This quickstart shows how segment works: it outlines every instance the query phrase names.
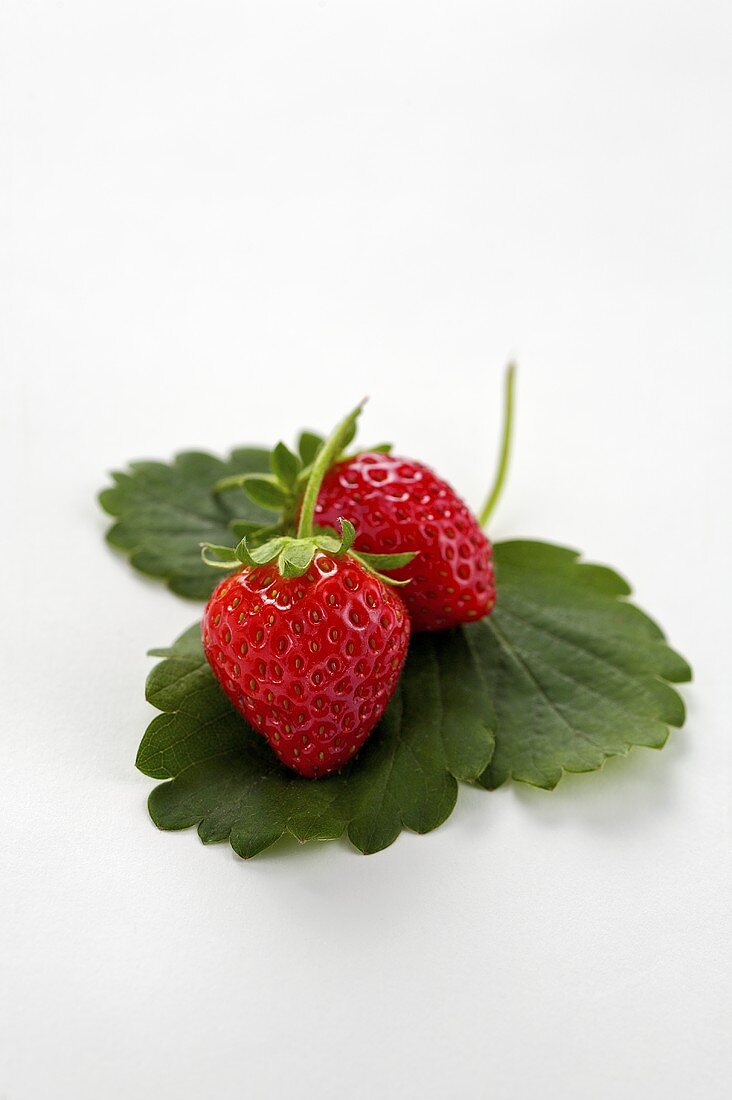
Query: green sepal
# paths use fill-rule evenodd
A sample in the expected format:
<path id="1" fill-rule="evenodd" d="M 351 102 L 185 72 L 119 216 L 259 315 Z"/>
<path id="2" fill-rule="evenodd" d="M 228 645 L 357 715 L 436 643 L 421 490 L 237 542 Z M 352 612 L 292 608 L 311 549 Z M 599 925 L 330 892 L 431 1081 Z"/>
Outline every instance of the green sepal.
<path id="1" fill-rule="evenodd" d="M 307 570 L 312 562 L 316 549 L 314 542 L 298 542 L 294 541 L 284 547 L 279 555 L 278 566 L 281 575 L 286 578 L 302 576 Z"/>
<path id="2" fill-rule="evenodd" d="M 232 570 L 240 567 L 241 561 L 236 555 L 234 550 L 230 547 L 221 546 L 207 543 L 201 543 L 201 557 L 204 563 L 213 568 L 228 570 Z"/>
<path id="3" fill-rule="evenodd" d="M 283 485 L 274 477 L 270 475 L 245 475 L 241 482 L 241 487 L 252 502 L 269 511 L 282 512 L 291 501 L 291 495 Z"/>
<path id="4" fill-rule="evenodd" d="M 264 529 L 261 524 L 255 521 L 245 520 L 232 520 L 229 525 L 229 529 L 241 539 L 246 536 L 248 537 Z"/>
<path id="5" fill-rule="evenodd" d="M 308 431 L 302 431 L 298 440 L 298 452 L 303 466 L 310 466 L 313 462 L 324 442 L 324 438 L 315 433 Z"/>
<path id="6" fill-rule="evenodd" d="M 270 456 L 270 467 L 273 475 L 280 484 L 291 492 L 295 489 L 298 477 L 303 465 L 301 459 L 290 450 L 284 442 L 278 442 Z"/>
<path id="7" fill-rule="evenodd" d="M 248 541 L 254 532 L 248 522 L 244 526 L 244 534 L 233 553 L 235 560 L 252 568 L 270 564 L 276 557 L 282 577 L 300 577 L 309 567 L 318 548 L 338 557 L 348 553 L 354 544 L 356 532 L 352 523 L 344 518 L 339 518 L 340 538 L 327 529 L 316 535 L 313 530 L 313 521 L 318 492 L 328 465 L 343 449 L 354 436 L 356 424 L 363 402 L 339 423 L 327 441 L 323 443 L 309 471 L 302 501 L 296 538 L 281 533 L 288 528 L 297 504 L 296 495 L 282 482 L 298 483 L 306 471 L 299 471 L 300 461 L 283 443 L 277 445 L 271 458 L 272 475 L 241 476 L 237 481 L 251 499 L 262 507 L 284 512 L 281 522 L 274 530 L 277 534 L 255 547 Z M 221 568 L 235 568 L 232 556 L 224 547 L 216 546 L 203 560 Z M 260 536 L 263 532 L 260 527 L 257 532 Z"/>
<path id="8" fill-rule="evenodd" d="M 252 502 L 265 510 L 279 513 L 293 503 L 293 493 L 272 474 L 238 474 L 223 479 L 215 483 L 212 491 L 217 494 L 236 488 L 241 488 Z"/>
<path id="9" fill-rule="evenodd" d="M 341 540 L 338 552 L 339 554 L 347 553 L 353 545 L 356 537 L 356 533 L 354 525 L 348 520 L 344 518 L 339 518 L 339 524 L 341 532 Z"/>
<path id="10" fill-rule="evenodd" d="M 350 551 L 355 540 L 356 534 L 354 525 L 348 520 L 340 517 L 339 521 L 340 535 L 331 528 L 319 528 L 314 531 L 314 542 L 317 548 L 334 555 L 341 555 Z"/>
<path id="11" fill-rule="evenodd" d="M 355 551 L 351 551 L 351 556 L 359 562 L 366 571 L 379 579 L 384 584 L 393 587 L 403 587 L 411 583 L 411 579 L 397 579 L 389 576 L 385 573 L 375 568 L 369 563 L 367 559 L 369 555 L 363 556 L 359 553 Z"/>
<path id="12" fill-rule="evenodd" d="M 234 520 L 229 523 L 229 528 L 238 541 L 246 537 L 249 544 L 255 543 L 260 544 L 264 539 L 274 537 L 281 533 L 279 527 L 275 526 L 264 526 L 260 523 L 254 521 L 242 520 Z"/>
<path id="13" fill-rule="evenodd" d="M 231 475 L 217 481 L 213 485 L 211 490 L 216 496 L 231 489 L 242 488 L 246 479 L 251 475 L 247 473 L 240 473 Z"/>
<path id="14" fill-rule="evenodd" d="M 246 537 L 242 538 L 234 551 L 236 558 L 242 563 L 254 567 L 265 565 L 277 558 L 287 541 L 289 541 L 280 535 L 255 548 L 250 548 Z"/>
<path id="15" fill-rule="evenodd" d="M 418 552 L 406 552 L 390 554 L 368 553 L 357 552 L 357 555 L 360 561 L 374 570 L 378 572 L 396 570 L 402 568 L 407 565 L 416 557 Z"/>
<path id="16" fill-rule="evenodd" d="M 335 536 L 327 534 L 317 535 L 314 540 L 317 548 L 327 553 L 334 555 L 340 553 L 341 540 Z"/>

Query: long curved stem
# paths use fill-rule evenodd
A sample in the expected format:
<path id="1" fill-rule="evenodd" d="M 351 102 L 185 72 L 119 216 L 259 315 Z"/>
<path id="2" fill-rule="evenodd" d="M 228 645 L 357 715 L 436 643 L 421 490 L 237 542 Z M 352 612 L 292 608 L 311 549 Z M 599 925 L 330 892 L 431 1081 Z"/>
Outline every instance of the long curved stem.
<path id="1" fill-rule="evenodd" d="M 316 456 L 306 485 L 301 507 L 297 538 L 306 538 L 312 536 L 315 507 L 323 479 L 329 467 L 353 437 L 356 421 L 365 403 L 363 400 L 334 430 Z"/>
<path id="2" fill-rule="evenodd" d="M 503 430 L 498 465 L 493 484 L 479 517 L 480 525 L 485 527 L 493 512 L 500 496 L 504 485 L 508 468 L 513 430 L 514 398 L 514 383 L 516 368 L 516 364 L 512 362 L 507 367 L 505 376 Z"/>

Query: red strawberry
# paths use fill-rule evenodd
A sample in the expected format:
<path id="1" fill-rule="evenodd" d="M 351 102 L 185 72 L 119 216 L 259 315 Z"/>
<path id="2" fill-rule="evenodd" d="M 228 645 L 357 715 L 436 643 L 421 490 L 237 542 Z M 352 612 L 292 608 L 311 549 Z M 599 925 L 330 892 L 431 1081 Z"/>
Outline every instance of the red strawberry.
<path id="1" fill-rule="evenodd" d="M 247 566 L 220 582 L 206 606 L 202 626 L 204 649 L 212 669 L 237 710 L 266 738 L 282 762 L 306 777 L 321 777 L 339 770 L 359 750 L 384 711 L 396 687 L 407 652 L 410 624 L 400 597 L 348 553 L 325 553 L 310 546 L 311 560 L 302 576 L 282 576 L 275 560 L 263 565 Z"/>
<path id="2" fill-rule="evenodd" d="M 496 598 L 491 545 L 471 511 L 450 486 L 423 464 L 386 453 L 361 453 L 330 468 L 323 479 L 316 507 L 316 523 L 333 528 L 341 515 L 350 518 L 358 529 L 354 549 L 363 552 L 418 551 L 416 558 L 393 574 L 394 578 L 412 581 L 401 591 L 415 631 L 438 630 L 479 619 L 491 612 Z"/>

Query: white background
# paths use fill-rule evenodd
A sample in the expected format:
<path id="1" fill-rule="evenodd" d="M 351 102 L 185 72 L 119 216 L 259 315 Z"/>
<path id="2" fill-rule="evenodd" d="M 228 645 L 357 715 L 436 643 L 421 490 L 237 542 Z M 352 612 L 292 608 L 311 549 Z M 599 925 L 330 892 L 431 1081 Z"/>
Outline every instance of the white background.
<path id="1" fill-rule="evenodd" d="M 726 2 L 458 2 L 5 0 L 0 11 L 0 182 L 2 383 L 2 837 L 0 911 L 0 1096 L 5 1100 L 308 1098 L 722 1098 L 729 1088 L 730 966 L 730 388 L 732 11 Z M 491 794 L 464 788 L 452 819 L 428 838 L 405 834 L 387 852 L 365 859 L 341 842 L 300 849 L 293 841 L 247 864 L 222 845 L 205 849 L 193 833 L 157 833 L 145 814 L 150 782 L 131 766 L 151 710 L 142 698 L 148 647 L 171 642 L 198 610 L 137 575 L 102 543 L 105 522 L 93 499 L 109 468 L 195 446 L 217 450 L 329 425 L 366 392 L 362 440 L 396 439 L 402 451 L 429 460 L 477 506 L 494 464 L 502 365 L 512 352 L 520 358 L 517 446 L 510 482 L 492 534 L 554 538 L 620 568 L 695 667 L 687 728 L 661 754 L 640 749 L 593 776 L 567 778 L 553 795 L 516 785 Z"/>

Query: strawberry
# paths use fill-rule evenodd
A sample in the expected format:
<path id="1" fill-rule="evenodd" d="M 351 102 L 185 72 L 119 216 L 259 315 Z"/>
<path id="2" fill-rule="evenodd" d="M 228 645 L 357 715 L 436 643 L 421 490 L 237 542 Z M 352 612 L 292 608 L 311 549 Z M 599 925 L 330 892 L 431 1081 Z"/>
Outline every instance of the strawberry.
<path id="1" fill-rule="evenodd" d="M 313 530 L 314 509 L 324 474 L 353 434 L 360 407 L 346 418 L 319 450 L 307 476 L 296 538 L 272 530 L 273 537 L 251 550 L 245 535 L 235 549 L 206 545 L 202 555 L 208 564 L 236 572 L 217 585 L 206 607 L 202 623 L 203 646 L 210 666 L 234 706 L 268 741 L 281 761 L 305 777 L 323 777 L 340 769 L 359 750 L 381 716 L 395 690 L 407 652 L 411 624 L 402 601 L 387 585 L 399 583 L 379 574 L 376 569 L 399 569 L 412 560 L 412 553 L 386 555 L 356 554 L 352 549 L 356 533 L 351 522 L 337 518 L 342 537 Z M 280 443 L 273 453 L 279 479 L 293 486 L 301 468 L 296 458 Z M 274 494 L 273 483 L 260 480 L 259 492 Z"/>
<path id="2" fill-rule="evenodd" d="M 313 479 L 302 496 L 302 485 L 310 469 L 322 464 L 323 441 L 308 431 L 300 437 L 299 459 L 280 443 L 271 454 L 271 475 L 232 475 L 216 485 L 216 492 L 239 486 L 260 506 L 280 513 L 279 524 L 265 529 L 246 521 L 231 524 L 238 534 L 249 533 L 254 537 L 290 531 L 298 515 L 311 509 L 320 527 L 333 528 L 342 516 L 350 517 L 359 528 L 355 551 L 372 558 L 376 551 L 387 551 L 395 579 L 409 583 L 402 594 L 414 631 L 435 631 L 478 620 L 491 612 L 495 604 L 496 592 L 491 545 L 483 530 L 499 498 L 507 471 L 512 430 L 515 365 L 510 364 L 505 375 L 504 421 L 499 462 L 494 482 L 478 520 L 452 488 L 423 463 L 390 454 L 388 446 L 342 458 L 342 452 L 355 433 L 355 417 L 341 439 L 341 451 L 331 449 L 318 486 L 317 502 L 307 498 Z M 399 551 L 406 552 L 409 560 L 399 568 L 393 562 Z"/>
<path id="3" fill-rule="evenodd" d="M 410 625 L 401 599 L 354 558 L 316 551 L 306 575 L 286 579 L 271 565 L 243 569 L 219 583 L 206 607 L 202 627 L 204 648 L 208 662 L 234 706 L 256 730 L 265 735 L 280 761 L 306 777 L 320 777 L 339 770 L 360 748 L 380 718 L 395 689 L 407 653 Z"/>
<path id="4" fill-rule="evenodd" d="M 424 464 L 385 453 L 367 451 L 331 467 L 323 480 L 315 513 L 319 526 L 333 527 L 340 516 L 348 516 L 358 528 L 355 549 L 368 553 L 376 551 L 419 551 L 411 562 L 393 574 L 395 578 L 409 581 L 402 594 L 415 631 L 433 631 L 480 619 L 492 611 L 496 596 L 491 545 L 472 513 L 451 487 Z"/>

